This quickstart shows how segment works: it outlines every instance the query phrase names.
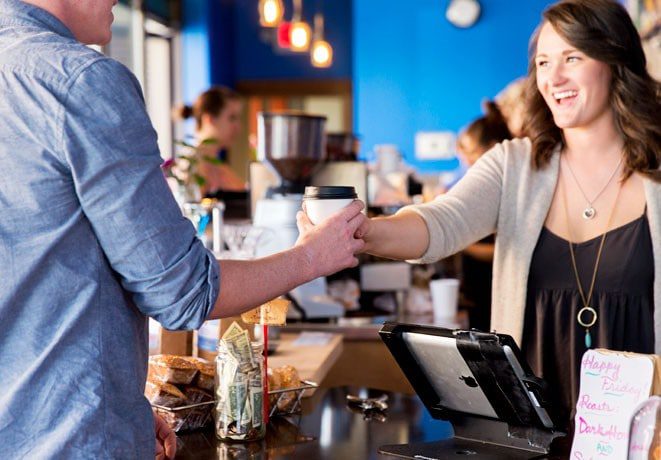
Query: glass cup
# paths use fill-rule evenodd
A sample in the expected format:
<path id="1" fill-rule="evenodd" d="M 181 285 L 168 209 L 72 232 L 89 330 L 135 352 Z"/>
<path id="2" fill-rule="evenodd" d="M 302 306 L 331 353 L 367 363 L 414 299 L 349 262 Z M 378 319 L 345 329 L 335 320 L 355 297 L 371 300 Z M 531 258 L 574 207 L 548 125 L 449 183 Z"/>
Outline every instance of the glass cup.
<path id="1" fill-rule="evenodd" d="M 213 199 L 204 199 L 200 202 L 189 202 L 182 205 L 183 215 L 192 222 L 195 228 L 197 237 L 202 241 L 206 248 L 210 250 L 217 256 L 222 253 L 224 247 L 223 242 L 223 215 L 225 208 L 224 203 Z"/>

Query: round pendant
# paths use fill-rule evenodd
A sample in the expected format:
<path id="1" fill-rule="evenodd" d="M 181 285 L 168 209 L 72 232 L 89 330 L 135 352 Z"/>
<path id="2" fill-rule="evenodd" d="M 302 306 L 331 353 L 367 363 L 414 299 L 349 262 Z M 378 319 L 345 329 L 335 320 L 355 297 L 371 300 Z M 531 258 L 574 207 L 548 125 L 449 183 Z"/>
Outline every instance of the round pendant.
<path id="1" fill-rule="evenodd" d="M 588 331 L 590 327 L 591 327 L 596 323 L 598 316 L 596 310 L 589 306 L 585 306 L 581 308 L 577 314 L 577 322 Z M 591 316 L 586 322 L 583 317 L 584 313 L 590 314 Z"/>
<path id="2" fill-rule="evenodd" d="M 596 211 L 593 207 L 589 206 L 583 210 L 582 217 L 587 220 L 589 220 L 595 217 L 596 213 Z"/>

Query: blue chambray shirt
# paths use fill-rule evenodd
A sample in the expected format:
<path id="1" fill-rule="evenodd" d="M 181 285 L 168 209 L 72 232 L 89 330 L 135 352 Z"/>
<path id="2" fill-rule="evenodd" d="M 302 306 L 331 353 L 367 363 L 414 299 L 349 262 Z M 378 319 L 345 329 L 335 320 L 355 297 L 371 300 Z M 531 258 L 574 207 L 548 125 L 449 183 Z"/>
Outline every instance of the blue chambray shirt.
<path id="1" fill-rule="evenodd" d="M 0 458 L 153 459 L 155 442 L 152 413 L 143 395 L 147 356 L 147 316 L 153 317 L 168 329 L 197 329 L 209 314 L 218 295 L 219 271 L 217 262 L 196 238 L 192 225 L 181 214 L 162 176 L 156 135 L 147 116 L 138 82 L 124 66 L 76 42 L 70 31 L 51 14 L 17 0 L 0 0 Z"/>

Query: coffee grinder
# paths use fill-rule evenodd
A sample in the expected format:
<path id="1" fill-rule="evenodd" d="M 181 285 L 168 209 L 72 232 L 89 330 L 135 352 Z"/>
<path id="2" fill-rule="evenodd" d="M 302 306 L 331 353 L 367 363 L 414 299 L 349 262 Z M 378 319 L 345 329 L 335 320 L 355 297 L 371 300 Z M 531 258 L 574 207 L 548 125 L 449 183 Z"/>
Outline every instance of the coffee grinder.
<path id="1" fill-rule="evenodd" d="M 267 189 L 265 196 L 257 201 L 253 221 L 254 226 L 267 228 L 267 235 L 257 249 L 257 256 L 265 256 L 293 247 L 298 237 L 298 230 L 296 224 L 296 214 L 301 208 L 303 192 L 312 175 L 324 161 L 326 156 L 326 138 L 325 129 L 326 117 L 296 111 L 258 112 L 257 147 L 258 160 L 266 165 L 280 180 L 278 185 Z M 339 317 L 344 315 L 344 309 L 342 305 L 327 295 L 327 288 L 325 276 L 302 285 L 290 292 L 290 296 L 302 311 L 302 316 L 306 319 Z"/>

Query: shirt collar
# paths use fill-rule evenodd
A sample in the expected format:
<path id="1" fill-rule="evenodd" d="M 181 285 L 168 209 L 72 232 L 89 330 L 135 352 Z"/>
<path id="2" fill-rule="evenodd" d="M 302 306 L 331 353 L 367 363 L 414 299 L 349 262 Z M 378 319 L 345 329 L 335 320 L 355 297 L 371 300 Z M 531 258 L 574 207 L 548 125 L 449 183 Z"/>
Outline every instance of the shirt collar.
<path id="1" fill-rule="evenodd" d="M 73 33 L 57 18 L 45 10 L 19 0 L 0 0 L 0 26 L 5 25 L 31 25 L 51 31 L 59 35 L 70 38 L 75 39 Z"/>

